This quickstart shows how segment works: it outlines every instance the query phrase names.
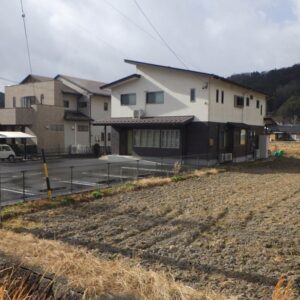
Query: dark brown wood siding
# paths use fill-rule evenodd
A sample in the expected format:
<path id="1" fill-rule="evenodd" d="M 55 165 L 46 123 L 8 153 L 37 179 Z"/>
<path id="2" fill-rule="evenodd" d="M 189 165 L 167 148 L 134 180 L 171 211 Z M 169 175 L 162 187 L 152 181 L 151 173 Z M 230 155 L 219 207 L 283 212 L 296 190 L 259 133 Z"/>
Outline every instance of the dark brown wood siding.
<path id="1" fill-rule="evenodd" d="M 180 149 L 151 148 L 141 147 L 133 147 L 133 154 L 143 157 L 157 157 L 161 156 L 164 157 L 193 156 L 197 156 L 201 159 L 218 159 L 220 153 L 232 153 L 234 158 L 239 157 L 243 157 L 254 153 L 254 149 L 258 147 L 258 136 L 264 132 L 263 126 L 252 126 L 240 124 L 231 123 L 230 126 L 226 123 L 206 122 L 193 122 L 187 125 L 179 127 L 175 126 L 160 126 L 156 125 L 151 127 L 149 126 L 130 127 L 112 126 L 112 133 L 111 148 L 113 154 L 127 155 L 127 131 L 135 128 L 140 129 L 180 129 Z M 240 145 L 240 129 L 246 129 L 246 145 Z M 220 138 L 222 132 L 227 132 L 228 136 L 228 145 L 225 149 Z M 255 136 L 253 136 L 253 132 L 255 132 Z"/>

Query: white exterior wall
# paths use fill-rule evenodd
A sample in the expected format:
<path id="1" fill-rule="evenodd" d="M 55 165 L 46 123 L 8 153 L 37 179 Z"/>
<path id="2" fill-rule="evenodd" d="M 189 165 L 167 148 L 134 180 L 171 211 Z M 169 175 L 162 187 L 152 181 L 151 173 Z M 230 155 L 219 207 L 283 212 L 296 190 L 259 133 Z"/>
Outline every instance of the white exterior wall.
<path id="1" fill-rule="evenodd" d="M 108 97 L 97 95 L 93 95 L 95 96 L 91 96 L 91 117 L 94 121 L 103 120 L 110 118 L 111 114 L 111 104 L 110 97 Z M 104 141 L 101 141 L 101 133 L 104 133 L 104 127 L 102 126 L 91 126 L 91 144 L 93 145 L 98 142 L 101 146 L 104 146 Z M 106 130 L 107 136 L 111 131 L 111 127 L 107 126 Z M 106 112 L 104 109 L 104 103 L 108 103 L 108 109 Z M 111 142 L 107 140 L 107 146 L 110 146 Z"/>
<path id="2" fill-rule="evenodd" d="M 265 117 L 266 111 L 266 99 L 265 95 L 231 84 L 218 80 L 211 79 L 209 86 L 210 91 L 209 112 L 209 121 L 214 122 L 222 122 L 224 123 L 229 122 L 244 123 L 250 125 L 264 126 L 263 118 Z M 235 95 L 244 97 L 244 108 L 234 107 L 234 97 Z M 256 107 L 256 100 L 259 100 L 261 106 L 263 104 L 263 112 L 261 116 L 261 109 Z M 249 99 L 252 94 L 254 99 L 250 99 L 250 106 L 246 106 L 246 98 L 249 97 Z M 217 88 L 219 91 L 219 103 L 216 102 L 216 92 Z M 221 103 L 221 92 L 224 91 L 224 104 Z"/>
<path id="3" fill-rule="evenodd" d="M 111 100 L 112 102 L 112 118 L 125 117 L 133 117 L 133 111 L 141 109 L 144 111 L 146 116 L 172 116 L 195 115 L 194 121 L 211 122 L 219 122 L 224 123 L 228 122 L 243 123 L 260 126 L 264 125 L 263 119 L 266 113 L 266 98 L 263 94 L 222 81 L 186 72 L 148 66 L 137 66 L 137 73 L 141 75 L 141 78 L 120 85 L 113 88 Z M 146 91 L 164 91 L 164 104 L 146 104 Z M 132 106 L 123 106 L 120 104 L 121 94 L 126 94 L 128 93 L 136 93 L 136 105 Z M 234 96 L 244 96 L 244 108 L 239 108 L 234 106 Z M 190 91 L 193 87 L 196 91 L 196 102 L 190 102 Z M 246 98 L 253 94 L 253 99 L 250 99 L 250 107 L 246 106 Z M 263 106 L 261 115 L 260 109 L 256 108 L 256 100 Z M 219 89 L 219 103 L 216 102 L 216 89 Z M 224 91 L 224 104 L 221 103 L 221 91 Z"/>
<path id="4" fill-rule="evenodd" d="M 159 68 L 141 66 L 137 66 L 137 73 L 141 75 L 141 78 L 115 87 L 112 91 L 111 103 L 112 107 L 112 118 L 125 117 L 133 117 L 133 111 L 136 110 L 141 109 L 145 111 L 146 116 L 182 116 L 191 115 L 195 116 L 195 120 L 208 121 L 208 89 L 202 88 L 205 87 L 208 80 L 207 78 L 196 75 L 186 72 L 181 72 Z M 146 104 L 146 92 L 150 92 L 152 91 L 164 91 L 164 104 Z M 136 106 L 121 106 L 120 102 L 121 94 L 125 94 L 128 93 L 136 93 Z M 190 102 L 190 91 L 193 87 L 196 91 L 196 102 Z"/>
<path id="5" fill-rule="evenodd" d="M 85 132 L 78 131 L 78 125 L 85 125 L 89 126 L 88 122 L 87 122 L 64 121 L 64 136 L 65 146 L 66 150 L 70 145 L 84 145 L 88 146 L 89 144 L 89 131 L 83 131 Z"/>
<path id="6" fill-rule="evenodd" d="M 64 107 L 65 110 L 75 110 L 76 112 L 77 108 L 77 98 L 79 98 L 75 95 L 65 93 L 65 94 L 62 95 L 63 102 L 64 101 L 69 101 L 69 107 Z"/>

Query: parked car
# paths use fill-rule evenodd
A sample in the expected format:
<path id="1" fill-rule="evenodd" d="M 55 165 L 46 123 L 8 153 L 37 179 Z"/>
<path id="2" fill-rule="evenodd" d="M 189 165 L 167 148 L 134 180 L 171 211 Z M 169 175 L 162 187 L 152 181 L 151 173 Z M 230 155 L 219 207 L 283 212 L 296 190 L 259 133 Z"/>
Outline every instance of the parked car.
<path id="1" fill-rule="evenodd" d="M 14 151 L 9 145 L 5 144 L 0 144 L 0 158 L 1 160 L 6 159 L 8 159 L 10 161 L 14 161 L 14 160 L 16 157 L 16 155 Z"/>

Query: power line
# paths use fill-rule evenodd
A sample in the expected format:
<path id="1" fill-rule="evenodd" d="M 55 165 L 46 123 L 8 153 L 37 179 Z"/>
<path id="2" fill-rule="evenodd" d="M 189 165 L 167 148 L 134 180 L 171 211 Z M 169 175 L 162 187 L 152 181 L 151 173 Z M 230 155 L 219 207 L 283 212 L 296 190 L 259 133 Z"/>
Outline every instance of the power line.
<path id="1" fill-rule="evenodd" d="M 0 76 L 0 80 L 5 80 L 3 81 L 14 83 L 19 83 L 17 81 L 13 80 L 3 77 Z"/>
<path id="2" fill-rule="evenodd" d="M 155 40 L 157 40 L 158 39 L 154 37 L 151 33 L 146 30 L 141 26 L 133 20 L 126 15 L 116 7 L 109 2 L 110 1 L 104 0 L 103 0 L 105 3 L 118 13 L 122 16 L 128 21 L 134 25 L 142 31 L 148 35 Z"/>
<path id="3" fill-rule="evenodd" d="M 28 58 L 29 66 L 30 70 L 30 74 L 33 74 L 32 69 L 31 57 L 30 53 L 28 37 L 26 25 L 25 18 L 25 14 L 23 4 L 23 0 L 20 0 L 22 14 L 22 18 L 23 22 L 24 30 L 25 35 L 26 43 Z"/>
<path id="4" fill-rule="evenodd" d="M 138 9 L 142 14 L 145 18 L 152 28 L 157 34 L 161 40 L 164 44 L 169 50 L 177 59 L 186 69 L 189 69 L 187 65 L 184 62 L 168 44 L 166 41 L 159 32 L 154 25 L 150 20 L 144 11 L 138 3 L 137 0 L 134 0 L 134 2 L 136 5 Z"/>

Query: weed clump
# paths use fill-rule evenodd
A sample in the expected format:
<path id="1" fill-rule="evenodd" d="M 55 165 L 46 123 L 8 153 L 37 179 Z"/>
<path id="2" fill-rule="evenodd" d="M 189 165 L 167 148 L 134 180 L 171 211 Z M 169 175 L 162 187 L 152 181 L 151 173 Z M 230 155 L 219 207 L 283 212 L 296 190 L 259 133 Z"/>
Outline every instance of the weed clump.
<path id="1" fill-rule="evenodd" d="M 104 193 L 102 191 L 98 190 L 94 191 L 91 193 L 91 195 L 92 197 L 96 199 L 101 199 L 104 195 Z"/>

